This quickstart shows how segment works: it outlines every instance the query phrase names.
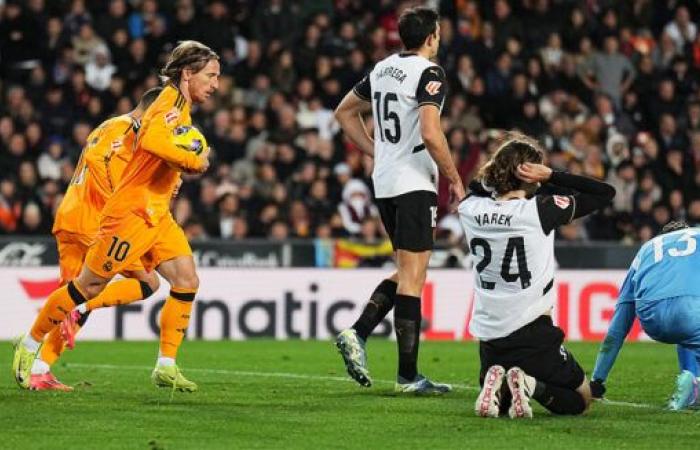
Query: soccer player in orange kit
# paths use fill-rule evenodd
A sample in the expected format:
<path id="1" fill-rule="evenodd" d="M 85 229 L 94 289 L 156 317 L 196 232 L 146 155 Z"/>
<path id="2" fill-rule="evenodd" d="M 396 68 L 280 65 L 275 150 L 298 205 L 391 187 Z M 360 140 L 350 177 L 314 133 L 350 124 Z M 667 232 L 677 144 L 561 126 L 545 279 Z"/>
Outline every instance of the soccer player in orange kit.
<path id="1" fill-rule="evenodd" d="M 205 102 L 218 87 L 220 68 L 217 54 L 200 42 L 183 40 L 172 52 L 162 73 L 166 83 L 164 89 L 143 116 L 133 156 L 125 168 L 120 183 L 103 208 L 99 232 L 95 242 L 89 249 L 80 275 L 50 295 L 31 329 L 15 347 L 13 371 L 19 385 L 28 382 L 31 363 L 42 339 L 77 306 L 98 296 L 107 286 L 113 276 L 139 260 L 149 261 L 170 284 L 170 293 L 161 312 L 160 324 L 161 330 L 159 357 L 151 377 L 157 386 L 192 392 L 197 390 L 197 385 L 183 376 L 176 363 L 176 355 L 189 323 L 190 313 L 199 283 L 190 246 L 182 230 L 174 220 L 169 210 L 170 199 L 179 182 L 181 172 L 204 173 L 208 167 L 209 148 L 200 153 L 183 149 L 173 144 L 173 132 L 178 126 L 191 125 L 190 104 Z"/>
<path id="2" fill-rule="evenodd" d="M 59 256 L 60 284 L 64 285 L 78 276 L 89 247 L 97 235 L 99 228 L 99 215 L 106 201 L 112 194 L 128 161 L 132 158 L 134 144 L 142 115 L 159 94 L 163 88 L 152 88 L 144 94 L 135 109 L 129 113 L 106 120 L 91 132 L 64 197 L 57 211 L 52 232 L 56 238 Z M 113 283 L 99 296 L 87 303 L 98 301 L 102 304 L 111 305 L 128 303 L 145 298 L 158 288 L 159 280 L 155 273 L 146 271 L 139 262 L 124 270 L 124 276 L 137 278 Z M 60 330 L 57 326 L 50 332 L 33 363 L 28 387 L 33 390 L 55 390 L 68 391 L 73 389 L 58 381 L 50 370 L 65 348 Z M 84 323 L 89 314 L 84 314 L 76 325 L 73 336 Z"/>

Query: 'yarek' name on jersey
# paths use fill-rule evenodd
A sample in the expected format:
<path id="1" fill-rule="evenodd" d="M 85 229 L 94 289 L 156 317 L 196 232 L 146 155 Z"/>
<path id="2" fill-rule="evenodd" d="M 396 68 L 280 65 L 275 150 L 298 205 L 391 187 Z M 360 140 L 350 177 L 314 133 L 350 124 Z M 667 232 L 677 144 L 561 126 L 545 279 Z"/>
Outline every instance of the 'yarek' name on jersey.
<path id="1" fill-rule="evenodd" d="M 374 127 L 374 169 L 372 175 L 376 198 L 389 198 L 410 192 L 423 190 L 437 193 L 438 170 L 437 166 L 426 149 L 420 132 L 419 107 L 426 105 L 433 105 L 441 110 L 443 105 L 446 93 L 446 83 L 443 69 L 421 56 L 411 53 L 398 53 L 390 56 L 379 62 L 354 88 L 354 92 L 361 98 L 372 103 Z"/>
<path id="2" fill-rule="evenodd" d="M 555 265 L 554 254 L 554 228 L 572 220 L 575 208 L 575 200 L 573 196 L 537 195 L 529 199 L 496 200 L 487 195 L 475 195 L 471 194 L 459 205 L 460 218 L 474 262 L 474 276 L 475 302 L 470 331 L 475 337 L 484 340 L 494 339 L 506 336 L 545 313 L 553 306 L 554 298 L 552 289 Z"/>

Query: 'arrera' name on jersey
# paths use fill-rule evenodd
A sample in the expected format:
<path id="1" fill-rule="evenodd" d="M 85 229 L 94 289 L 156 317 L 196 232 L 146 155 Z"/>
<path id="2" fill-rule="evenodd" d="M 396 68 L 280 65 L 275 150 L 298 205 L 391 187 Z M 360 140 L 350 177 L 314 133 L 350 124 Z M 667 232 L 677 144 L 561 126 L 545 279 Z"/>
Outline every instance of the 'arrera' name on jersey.
<path id="1" fill-rule="evenodd" d="M 378 80 L 386 76 L 389 76 L 395 79 L 400 83 L 402 83 L 406 80 L 407 76 L 405 72 L 401 69 L 393 66 L 388 66 L 379 71 L 375 75 L 375 79 Z"/>
<path id="2" fill-rule="evenodd" d="M 409 192 L 420 191 L 437 192 L 438 168 L 427 150 L 422 138 L 419 116 L 419 111 L 422 106 L 429 105 L 442 109 L 446 93 L 446 78 L 443 69 L 429 60 L 415 53 L 404 52 L 392 55 L 378 62 L 372 70 L 353 88 L 355 95 L 372 104 L 374 128 L 374 167 L 372 176 L 376 198 L 392 198 Z"/>

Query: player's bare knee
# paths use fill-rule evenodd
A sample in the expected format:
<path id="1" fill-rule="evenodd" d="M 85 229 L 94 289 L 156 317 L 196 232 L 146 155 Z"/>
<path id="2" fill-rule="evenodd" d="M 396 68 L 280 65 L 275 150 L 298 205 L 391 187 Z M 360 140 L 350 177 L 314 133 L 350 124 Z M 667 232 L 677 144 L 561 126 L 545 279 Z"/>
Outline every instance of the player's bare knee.
<path id="1" fill-rule="evenodd" d="M 177 280 L 176 286 L 180 288 L 188 289 L 197 290 L 199 286 L 199 279 L 196 273 L 192 273 L 190 274 L 184 274 L 178 277 Z"/>
<path id="2" fill-rule="evenodd" d="M 109 280 L 97 276 L 88 271 L 84 271 L 72 282 L 81 294 L 88 300 L 93 298 L 100 294 L 104 289 L 109 281 Z"/>
<path id="3" fill-rule="evenodd" d="M 104 289 L 107 283 L 96 282 L 92 282 L 85 286 L 81 284 L 80 287 L 83 293 L 87 299 L 91 299 L 95 297 L 101 293 Z"/>
<path id="4" fill-rule="evenodd" d="M 397 287 L 397 293 L 403 295 L 420 296 L 422 292 L 422 284 L 419 280 L 413 279 L 409 277 L 400 277 Z"/>

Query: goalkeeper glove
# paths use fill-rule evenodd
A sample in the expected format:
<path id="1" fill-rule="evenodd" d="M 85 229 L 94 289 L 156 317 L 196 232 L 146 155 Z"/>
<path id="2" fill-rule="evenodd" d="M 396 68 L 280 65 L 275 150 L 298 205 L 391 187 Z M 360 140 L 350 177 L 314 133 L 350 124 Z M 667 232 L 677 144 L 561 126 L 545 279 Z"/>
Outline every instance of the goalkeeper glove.
<path id="1" fill-rule="evenodd" d="M 603 380 L 595 380 L 595 379 L 590 382 L 591 393 L 593 398 L 599 399 L 603 398 L 606 391 L 606 387 Z"/>

